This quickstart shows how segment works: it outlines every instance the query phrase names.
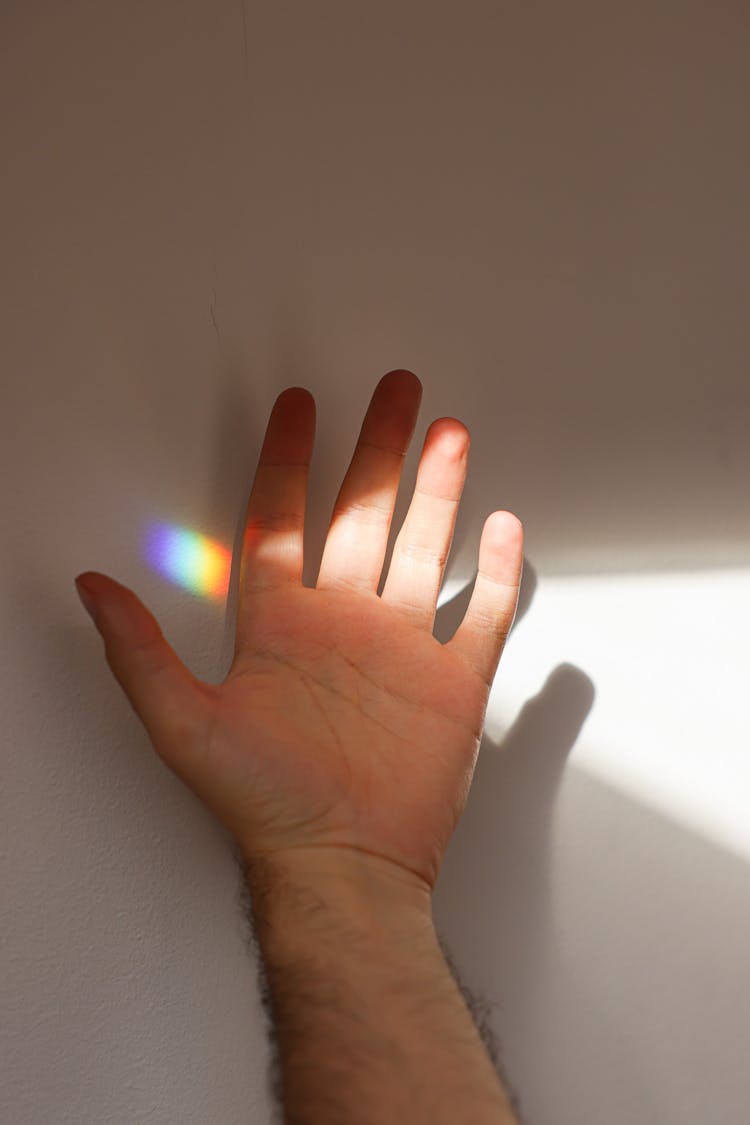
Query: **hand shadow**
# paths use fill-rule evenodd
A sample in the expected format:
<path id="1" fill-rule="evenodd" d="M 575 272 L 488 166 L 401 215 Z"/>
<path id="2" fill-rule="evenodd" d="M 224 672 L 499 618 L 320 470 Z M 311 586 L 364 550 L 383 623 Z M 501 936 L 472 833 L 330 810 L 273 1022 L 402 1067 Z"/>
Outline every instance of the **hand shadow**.
<path id="1" fill-rule="evenodd" d="M 485 731 L 466 808 L 450 845 L 438 886 L 446 889 L 463 862 L 493 881 L 501 880 L 503 896 L 513 892 L 516 916 L 523 919 L 524 951 L 528 954 L 528 943 L 538 931 L 535 925 L 531 934 L 529 910 L 539 910 L 539 899 L 547 887 L 547 848 L 555 796 L 567 760 L 593 704 L 595 692 L 591 679 L 575 665 L 564 663 L 553 670 L 539 693 L 527 701 L 499 744 L 493 745 Z M 514 630 L 530 608 L 537 585 L 537 574 L 526 559 Z M 440 623 L 440 635 L 452 634 L 464 612 L 471 594 L 471 586 L 444 608 L 449 611 Z M 504 914 L 502 930 L 507 937 L 514 922 Z M 469 891 L 465 878 L 461 878 L 462 897 Z"/>
<path id="2" fill-rule="evenodd" d="M 554 805 L 564 767 L 594 702 L 595 691 L 592 681 L 579 667 L 563 662 L 551 672 L 540 692 L 526 702 L 500 743 L 495 745 L 484 735 L 466 808 L 447 851 L 433 898 L 434 920 L 459 950 L 463 974 L 470 965 L 475 981 L 492 981 L 492 993 L 501 1010 L 493 1021 L 503 1039 L 502 1026 L 513 1031 L 513 1055 L 528 1054 L 543 1017 L 545 976 L 541 969 L 548 960 L 548 943 L 554 941 L 549 870 Z M 444 608 L 450 611 L 440 623 L 440 639 L 453 633 L 470 599 L 471 585 Z M 530 608 L 537 585 L 537 574 L 526 560 L 514 629 Z M 497 1037 L 485 1024 L 482 1037 L 501 1073 L 505 1065 L 497 1057 Z M 449 965 L 452 958 L 448 941 L 440 937 Z M 467 1001 L 474 1001 L 468 988 L 462 986 Z"/>

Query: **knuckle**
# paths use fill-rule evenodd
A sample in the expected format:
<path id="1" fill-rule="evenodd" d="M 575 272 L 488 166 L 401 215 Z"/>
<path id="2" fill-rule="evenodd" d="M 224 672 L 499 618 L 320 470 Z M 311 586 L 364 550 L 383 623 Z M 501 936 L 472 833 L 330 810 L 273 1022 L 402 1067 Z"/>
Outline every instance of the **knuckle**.
<path id="1" fill-rule="evenodd" d="M 407 541 L 399 545 L 398 554 L 405 558 L 412 559 L 420 563 L 425 563 L 431 566 L 443 567 L 447 560 L 447 551 L 412 541 Z"/>

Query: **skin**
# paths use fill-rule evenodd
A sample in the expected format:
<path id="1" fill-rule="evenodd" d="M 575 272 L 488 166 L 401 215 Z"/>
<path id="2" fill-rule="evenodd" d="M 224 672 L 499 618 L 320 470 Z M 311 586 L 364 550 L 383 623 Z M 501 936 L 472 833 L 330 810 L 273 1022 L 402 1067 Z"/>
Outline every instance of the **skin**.
<path id="1" fill-rule="evenodd" d="M 478 753 L 489 692 L 516 609 L 524 551 L 520 520 L 500 509 L 482 527 L 476 583 L 463 621 L 446 645 L 432 636 L 436 606 L 467 472 L 470 437 L 465 425 L 450 416 L 433 421 L 426 435 L 411 505 L 397 537 L 382 596 L 377 594 L 404 461 L 417 421 L 423 387 L 415 374 L 398 369 L 385 375 L 375 388 L 334 509 L 315 589 L 303 586 L 303 533 L 308 473 L 314 444 L 315 402 L 309 391 L 295 386 L 279 394 L 270 415 L 246 514 L 234 659 L 223 684 L 210 686 L 194 677 L 164 638 L 157 621 L 132 590 L 97 572 L 86 572 L 80 594 L 104 640 L 106 659 L 161 758 L 210 807 L 237 840 L 247 867 L 281 1042 L 287 1122 L 345 1121 L 356 1123 L 392 1121 L 510 1125 L 517 1121 L 443 958 L 432 924 L 431 899 L 444 854 L 467 799 Z"/>
<path id="2" fill-rule="evenodd" d="M 477 757 L 489 691 L 516 608 L 524 554 L 521 521 L 506 511 L 493 512 L 483 526 L 475 587 L 463 621 L 448 644 L 432 636 L 437 602 L 467 471 L 470 436 L 465 426 L 454 417 L 435 420 L 426 435 L 411 505 L 397 538 L 382 596 L 377 593 L 404 460 L 418 417 L 423 385 L 414 374 L 399 369 L 383 376 L 373 393 L 350 465 L 338 494 L 315 589 L 302 586 L 304 521 L 308 472 L 314 444 L 315 402 L 308 390 L 294 386 L 279 394 L 270 415 L 246 515 L 234 660 L 222 685 L 208 685 L 192 675 L 165 639 L 156 620 L 132 590 L 95 571 L 82 574 L 95 596 L 93 616 L 103 635 L 108 663 L 148 732 L 156 752 L 220 818 L 248 856 L 333 846 L 382 859 L 402 878 L 433 890 L 447 844 L 465 805 Z"/>

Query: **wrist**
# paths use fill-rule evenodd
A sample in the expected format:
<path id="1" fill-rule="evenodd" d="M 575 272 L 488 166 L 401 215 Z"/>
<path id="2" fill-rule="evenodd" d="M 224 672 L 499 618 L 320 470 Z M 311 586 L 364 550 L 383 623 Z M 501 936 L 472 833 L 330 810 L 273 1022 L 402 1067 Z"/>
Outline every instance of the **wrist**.
<path id="1" fill-rule="evenodd" d="M 248 884 L 252 893 L 253 908 L 260 939 L 273 939 L 276 944 L 303 932 L 309 941 L 316 933 L 324 936 L 344 930 L 351 936 L 375 937 L 383 940 L 413 938 L 421 934 L 433 934 L 432 893 L 426 882 L 389 860 L 346 848 L 320 846 L 316 848 L 302 848 L 258 855 L 244 854 Z"/>
<path id="2" fill-rule="evenodd" d="M 245 858 L 256 926 L 279 1036 L 284 1105 L 289 1120 L 310 1122 L 335 1119 L 361 1123 L 397 1121 L 445 1123 L 460 1120 L 516 1125 L 500 1080 L 445 959 L 432 922 L 431 895 L 427 884 L 387 861 L 351 855 L 349 849 L 325 848 Z"/>

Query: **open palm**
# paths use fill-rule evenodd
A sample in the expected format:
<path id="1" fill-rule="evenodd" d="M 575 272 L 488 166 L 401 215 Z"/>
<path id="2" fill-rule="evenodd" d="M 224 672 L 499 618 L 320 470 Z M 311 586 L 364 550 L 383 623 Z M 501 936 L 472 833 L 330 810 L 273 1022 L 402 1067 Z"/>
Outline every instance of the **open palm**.
<path id="1" fill-rule="evenodd" d="M 234 659 L 224 683 L 212 686 L 195 679 L 165 640 L 156 621 L 132 591 L 92 571 L 96 622 L 105 642 L 108 663 L 147 730 L 157 753 L 223 821 L 248 856 L 333 846 L 385 859 L 407 876 L 433 888 L 447 844 L 464 807 L 474 771 L 490 688 L 516 608 L 523 556 L 521 524 L 510 512 L 494 512 L 485 523 L 480 542 L 477 580 L 464 619 L 447 645 L 432 635 L 437 602 L 467 470 L 470 439 L 467 429 L 452 417 L 435 420 L 427 432 L 413 499 L 397 538 L 382 595 L 377 594 L 404 460 L 417 420 L 423 388 L 415 375 L 398 369 L 383 377 L 374 391 L 350 465 L 337 498 L 315 589 L 303 586 L 303 537 L 308 473 L 314 445 L 315 403 L 307 389 L 293 386 L 279 395 L 271 412 L 246 514 Z"/>

